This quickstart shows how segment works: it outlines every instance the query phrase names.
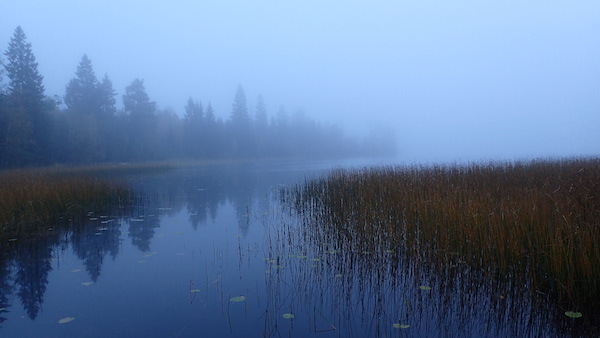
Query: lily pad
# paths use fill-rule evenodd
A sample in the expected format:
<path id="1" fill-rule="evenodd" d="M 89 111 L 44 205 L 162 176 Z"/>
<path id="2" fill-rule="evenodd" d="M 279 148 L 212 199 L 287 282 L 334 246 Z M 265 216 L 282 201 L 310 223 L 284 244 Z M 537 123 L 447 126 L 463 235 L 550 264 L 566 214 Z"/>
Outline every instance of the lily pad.
<path id="1" fill-rule="evenodd" d="M 247 298 L 244 296 L 236 296 L 238 297 L 234 297 L 230 298 L 230 302 L 241 302 L 245 300 Z"/>
<path id="2" fill-rule="evenodd" d="M 431 287 L 423 285 L 422 284 L 419 288 L 422 290 L 431 290 Z"/>
<path id="3" fill-rule="evenodd" d="M 567 311 L 566 310 L 565 315 L 571 318 L 579 318 L 583 316 L 584 315 L 580 312 Z"/>
<path id="4" fill-rule="evenodd" d="M 58 324 L 62 324 L 71 322 L 71 321 L 75 320 L 75 317 L 67 317 L 63 318 L 59 320 L 58 319 Z"/>
<path id="5" fill-rule="evenodd" d="M 411 325 L 407 324 L 394 323 L 393 326 L 394 328 L 401 329 L 405 329 L 411 327 L 409 326 Z"/>
<path id="6" fill-rule="evenodd" d="M 294 316 L 292 313 L 285 313 L 284 315 L 283 313 L 283 318 L 287 319 L 291 319 L 295 317 Z"/>

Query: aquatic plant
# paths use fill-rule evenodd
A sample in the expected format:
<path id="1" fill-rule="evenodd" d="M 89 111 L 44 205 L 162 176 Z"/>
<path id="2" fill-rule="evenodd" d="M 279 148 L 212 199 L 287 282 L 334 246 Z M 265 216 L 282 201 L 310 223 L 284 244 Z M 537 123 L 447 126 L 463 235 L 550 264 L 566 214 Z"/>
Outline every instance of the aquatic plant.
<path id="1" fill-rule="evenodd" d="M 593 309 L 600 293 L 600 159 L 588 158 L 460 165 L 407 166 L 388 166 L 357 169 L 337 169 L 322 177 L 310 178 L 296 187 L 282 191 L 282 200 L 292 205 L 296 213 L 306 219 L 304 233 L 331 250 L 383 254 L 388 250 L 396 250 L 421 263 L 433 264 L 443 271 L 462 264 L 492 279 L 526 283 L 529 292 L 554 295 L 562 302 L 581 309 Z"/>
<path id="2" fill-rule="evenodd" d="M 118 180 L 93 176 L 79 168 L 71 170 L 63 168 L 13 170 L 0 172 L 0 237 L 5 239 L 23 236 L 35 236 L 61 223 L 65 223 L 69 218 L 73 218 L 86 216 L 90 212 L 104 210 L 110 208 L 122 208 L 126 205 L 131 204 L 132 194 L 125 183 Z"/>

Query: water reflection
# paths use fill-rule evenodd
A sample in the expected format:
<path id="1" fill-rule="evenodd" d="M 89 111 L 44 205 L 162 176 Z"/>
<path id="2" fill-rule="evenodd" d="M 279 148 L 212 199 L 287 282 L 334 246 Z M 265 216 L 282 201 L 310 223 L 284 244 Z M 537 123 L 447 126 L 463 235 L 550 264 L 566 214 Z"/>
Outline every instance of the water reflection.
<path id="1" fill-rule="evenodd" d="M 404 334 L 411 336 L 527 337 L 581 336 L 598 336 L 598 309 L 587 311 L 587 317 L 577 321 L 565 316 L 565 310 L 570 307 L 551 295 L 533 288 L 523 274 L 501 276 L 489 269 L 483 269 L 469 265 L 453 252 L 434 252 L 429 255 L 416 256 L 399 241 L 386 240 L 386 234 L 374 231 L 369 237 L 354 236 L 350 227 L 335 227 L 310 198 L 299 202 L 284 190 L 281 195 L 282 202 L 287 206 L 287 212 L 271 220 L 272 228 L 266 239 L 269 261 L 270 313 L 279 313 L 284 310 L 308 313 L 313 334 L 330 330 L 341 336 L 391 336 Z M 267 321 L 272 331 L 278 331 L 277 323 L 281 322 L 280 318 L 272 317 Z M 343 224 L 353 224 L 350 218 L 337 220 Z"/>
<path id="2" fill-rule="evenodd" d="M 344 240 L 346 234 L 328 232 L 314 223 L 309 214 L 298 214 L 292 209 L 282 207 L 279 193 L 282 185 L 299 182 L 307 174 L 316 175 L 332 165 L 307 167 L 282 165 L 244 165 L 181 169 L 129 178 L 132 187 L 141 193 L 135 204 L 126 210 L 95 211 L 63 228 L 57 226 L 45 236 L 31 241 L 14 241 L 2 244 L 0 262 L 0 327 L 1 336 L 166 336 L 195 337 L 200 333 L 209 336 L 343 336 L 553 336 L 589 334 L 590 318 L 575 321 L 564 316 L 564 312 L 550 296 L 538 294 L 517 280 L 490 278 L 489 272 L 472 268 L 450 253 L 439 253 L 449 256 L 447 265 L 440 266 L 427 261 L 414 262 L 399 246 L 362 247 Z M 59 318 L 78 317 L 71 324 L 58 325 Z M 34 321 L 19 321 L 20 312 Z M 243 296 L 243 301 L 230 301 Z"/>
<path id="3" fill-rule="evenodd" d="M 29 318 L 35 320 L 43 307 L 44 297 L 48 283 L 48 276 L 54 265 L 61 265 L 61 251 L 70 250 L 80 260 L 91 281 L 95 284 L 101 277 L 103 265 L 108 257 L 114 261 L 120 253 L 123 238 L 127 238 L 133 246 L 143 253 L 152 252 L 152 243 L 163 218 L 184 212 L 188 214 L 190 224 L 195 231 L 204 224 L 214 222 L 221 207 L 230 203 L 234 208 L 239 231 L 243 237 L 256 220 L 252 215 L 252 205 L 258 196 L 267 196 L 273 187 L 291 180 L 299 174 L 295 171 L 279 170 L 271 166 L 267 171 L 264 166 L 246 164 L 197 168 L 179 169 L 129 178 L 130 186 L 139 193 L 134 203 L 125 210 L 112 210 L 90 211 L 84 219 L 71 220 L 49 228 L 48 232 L 33 239 L 13 239 L 0 245 L 0 325 L 7 320 L 8 316 L 15 305 L 13 296 L 17 297 Z"/>

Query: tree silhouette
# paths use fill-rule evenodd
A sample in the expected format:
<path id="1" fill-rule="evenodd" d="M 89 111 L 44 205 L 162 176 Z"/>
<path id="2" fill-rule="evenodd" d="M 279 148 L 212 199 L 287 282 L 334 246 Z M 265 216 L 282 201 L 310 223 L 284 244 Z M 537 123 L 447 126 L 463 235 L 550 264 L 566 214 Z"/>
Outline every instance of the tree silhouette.
<path id="1" fill-rule="evenodd" d="M 43 78 L 38 71 L 38 65 L 32 51 L 31 44 L 27 42 L 26 35 L 19 25 L 15 31 L 5 54 L 7 58 L 5 66 L 6 74 L 9 79 L 8 90 L 8 105 L 6 111 L 4 131 L 4 139 L 5 155 L 4 162 L 5 166 L 16 166 L 49 163 L 49 148 L 50 132 L 48 128 L 51 124 L 43 102 L 44 94 Z"/>
<path id="2" fill-rule="evenodd" d="M 130 149 L 129 158 L 135 160 L 152 159 L 155 154 L 157 147 L 155 135 L 156 135 L 156 103 L 150 100 L 144 85 L 143 80 L 136 79 L 126 88 L 126 92 L 123 96 L 123 101 L 124 111 L 127 115 L 129 119 L 129 128 L 128 132 Z"/>

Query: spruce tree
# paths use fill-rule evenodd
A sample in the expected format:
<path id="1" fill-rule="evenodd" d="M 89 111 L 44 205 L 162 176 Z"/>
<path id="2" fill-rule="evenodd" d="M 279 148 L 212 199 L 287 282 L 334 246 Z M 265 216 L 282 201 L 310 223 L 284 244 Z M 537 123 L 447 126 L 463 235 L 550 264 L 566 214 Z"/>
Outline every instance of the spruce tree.
<path id="1" fill-rule="evenodd" d="M 99 90 L 99 84 L 93 69 L 90 59 L 84 54 L 77 68 L 76 77 L 70 80 L 66 87 L 64 102 L 68 110 L 77 114 L 92 114 L 97 115 L 100 113 Z"/>
<path id="2" fill-rule="evenodd" d="M 47 163 L 50 159 L 49 148 L 50 132 L 48 128 L 51 124 L 43 100 L 45 96 L 43 82 L 43 78 L 38 71 L 38 65 L 32 51 L 31 44 L 27 42 L 27 38 L 21 27 L 18 25 L 5 53 L 7 59 L 5 64 L 6 74 L 9 79 L 8 88 L 8 110 L 5 145 L 7 152 L 8 165 L 13 166 L 39 164 Z"/>
<path id="3" fill-rule="evenodd" d="M 157 129 L 156 103 L 150 100 L 144 85 L 143 80 L 135 79 L 130 85 L 126 87 L 126 92 L 123 96 L 123 104 L 124 110 L 128 117 L 129 123 L 129 129 L 128 131 L 130 151 L 130 158 L 136 160 L 141 160 L 154 159 L 156 153 L 157 145 L 156 131 Z"/>

